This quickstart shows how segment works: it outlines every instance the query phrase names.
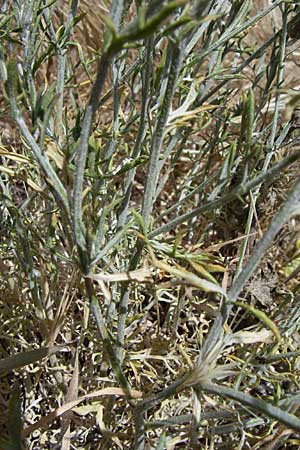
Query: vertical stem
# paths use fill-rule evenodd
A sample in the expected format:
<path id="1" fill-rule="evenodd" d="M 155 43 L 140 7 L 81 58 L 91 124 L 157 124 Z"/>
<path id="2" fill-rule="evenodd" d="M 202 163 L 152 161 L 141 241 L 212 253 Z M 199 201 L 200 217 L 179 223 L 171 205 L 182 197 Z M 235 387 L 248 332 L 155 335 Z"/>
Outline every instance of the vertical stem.
<path id="1" fill-rule="evenodd" d="M 85 252 L 86 248 L 86 240 L 84 234 L 84 227 L 82 217 L 82 196 L 83 190 L 84 172 L 88 149 L 88 141 L 91 133 L 92 125 L 106 77 L 110 61 L 110 56 L 104 53 L 100 59 L 98 66 L 96 79 L 92 89 L 90 97 L 86 110 L 82 125 L 82 129 L 76 161 L 76 170 L 73 195 L 73 226 L 76 242 L 81 252 Z M 83 265 L 87 265 L 85 261 Z"/>
<path id="2" fill-rule="evenodd" d="M 135 443 L 134 450 L 144 450 L 145 446 L 145 432 L 144 413 L 143 408 L 139 408 L 138 405 L 135 409 L 134 413 L 135 425 Z"/>
<path id="3" fill-rule="evenodd" d="M 168 119 L 169 112 L 171 108 L 172 102 L 177 81 L 181 66 L 183 53 L 182 44 L 175 45 L 172 44 L 172 57 L 169 72 L 169 76 L 166 90 L 161 108 L 154 133 L 152 141 L 150 156 L 148 167 L 145 191 L 143 201 L 142 214 L 146 229 L 148 228 L 153 207 L 157 182 L 159 174 L 158 165 L 164 137 L 165 129 Z"/>
<path id="4" fill-rule="evenodd" d="M 113 0 L 111 10 L 111 17 L 114 24 L 117 32 L 119 32 L 123 24 L 124 18 L 124 16 L 130 5 L 131 1 L 132 0 Z"/>
<path id="5" fill-rule="evenodd" d="M 76 161 L 76 172 L 74 184 L 73 199 L 73 228 L 77 245 L 79 250 L 80 257 L 85 273 L 89 270 L 88 266 L 87 245 L 82 215 L 82 199 L 84 175 L 84 171 L 87 157 L 88 147 L 88 141 L 91 133 L 93 120 L 98 107 L 100 98 L 104 85 L 111 60 L 114 55 L 104 52 L 99 60 L 96 78 L 85 113 L 82 125 L 82 129 Z M 119 30 L 121 26 L 125 9 L 129 5 L 129 1 L 115 0 L 112 5 L 112 19 L 117 30 Z"/>
<path id="6" fill-rule="evenodd" d="M 132 155 L 133 158 L 137 158 L 140 154 L 145 133 L 147 110 L 149 100 L 149 95 L 151 76 L 152 59 L 151 57 L 153 50 L 153 44 L 154 40 L 151 36 L 146 42 L 147 49 L 145 57 L 146 61 L 143 77 L 142 106 L 140 120 L 140 124 L 135 144 Z M 125 325 L 128 312 L 128 307 L 130 288 L 129 283 L 122 285 L 121 298 L 119 306 L 119 313 L 117 337 L 118 346 L 116 351 L 117 355 L 121 365 L 124 356 L 123 349 L 125 338 Z M 124 200 L 122 204 L 118 222 L 118 228 L 123 227 L 126 222 L 132 186 L 136 171 L 136 169 L 134 168 L 129 171 L 125 186 L 125 191 Z M 134 270 L 136 268 L 136 264 L 131 264 L 131 268 Z"/>
<path id="7" fill-rule="evenodd" d="M 139 157 L 141 152 L 144 138 L 146 131 L 146 126 L 147 110 L 150 99 L 150 84 L 152 76 L 152 57 L 154 40 L 153 36 L 146 41 L 145 65 L 142 78 L 142 103 L 139 127 L 134 147 L 132 154 L 132 158 L 135 159 Z M 118 228 L 123 226 L 126 222 L 133 181 L 136 173 L 136 168 L 134 168 L 129 171 L 125 184 L 124 191 L 124 198 L 120 210 L 118 222 Z"/>
<path id="8" fill-rule="evenodd" d="M 104 320 L 99 304 L 99 302 L 95 294 L 94 289 L 92 282 L 90 278 L 85 278 L 85 283 L 86 289 L 90 303 L 90 308 L 93 315 L 95 319 L 96 323 L 101 339 L 109 357 L 109 359 L 115 374 L 121 386 L 124 390 L 130 403 L 131 396 L 130 391 L 131 389 L 129 383 L 122 370 L 120 366 L 111 342 L 109 334 L 105 324 Z"/>
<path id="9" fill-rule="evenodd" d="M 59 142 L 61 144 L 64 132 L 63 119 L 63 113 L 64 91 L 65 72 L 66 64 L 66 51 L 60 49 L 57 59 L 57 81 L 56 88 L 58 96 L 57 107 L 57 119 L 56 123 L 57 125 L 56 130 Z"/>
<path id="10" fill-rule="evenodd" d="M 280 51 L 280 58 L 277 77 L 277 89 L 276 94 L 274 115 L 273 118 L 271 135 L 267 147 L 267 152 L 264 161 L 262 172 L 263 174 L 267 171 L 272 158 L 276 150 L 274 147 L 275 138 L 278 125 L 279 114 L 280 98 L 280 88 L 282 84 L 284 72 L 284 64 L 286 47 L 287 31 L 287 7 L 283 17 Z M 253 194 L 253 200 L 250 206 L 246 228 L 245 233 L 246 236 L 242 243 L 240 252 L 240 256 L 237 269 L 236 276 L 237 277 L 241 270 L 248 242 L 255 207 L 261 186 L 259 185 L 255 190 Z"/>

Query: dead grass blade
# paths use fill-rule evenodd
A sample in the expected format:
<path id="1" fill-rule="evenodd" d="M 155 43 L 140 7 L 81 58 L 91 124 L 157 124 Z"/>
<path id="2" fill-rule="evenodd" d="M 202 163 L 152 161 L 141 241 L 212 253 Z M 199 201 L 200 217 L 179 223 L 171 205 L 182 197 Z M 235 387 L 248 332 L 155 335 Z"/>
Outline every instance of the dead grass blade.
<path id="1" fill-rule="evenodd" d="M 47 357 L 55 353 L 63 350 L 67 346 L 54 346 L 52 347 L 42 347 L 38 349 L 19 353 L 0 360 L 0 372 L 12 371 L 12 370 L 20 368 L 36 362 L 38 362 Z"/>
<path id="2" fill-rule="evenodd" d="M 123 389 L 119 388 L 106 388 L 90 393 L 78 398 L 78 399 L 67 403 L 58 408 L 44 417 L 34 424 L 24 429 L 21 436 L 25 437 L 29 436 L 32 432 L 38 429 L 47 427 L 51 423 L 63 414 L 77 406 L 80 403 L 86 400 L 93 399 L 104 396 L 115 396 L 126 397 L 128 393 L 125 393 Z M 137 390 L 131 390 L 131 395 L 133 399 L 138 399 L 142 398 L 142 392 Z"/>

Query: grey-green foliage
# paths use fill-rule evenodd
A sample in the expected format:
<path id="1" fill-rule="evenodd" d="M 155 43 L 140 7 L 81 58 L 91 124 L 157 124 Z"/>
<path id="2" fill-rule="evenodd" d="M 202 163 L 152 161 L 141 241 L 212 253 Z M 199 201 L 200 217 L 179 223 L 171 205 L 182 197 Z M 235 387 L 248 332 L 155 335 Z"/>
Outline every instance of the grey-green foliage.
<path id="1" fill-rule="evenodd" d="M 253 222 L 255 202 L 259 200 L 263 184 L 272 181 L 300 157 L 298 148 L 276 164 L 273 159 L 278 149 L 277 134 L 280 128 L 279 105 L 288 43 L 288 23 L 293 16 L 294 2 L 275 1 L 255 15 L 250 1 L 198 1 L 178 0 L 161 2 L 151 1 L 112 1 L 111 14 L 102 17 L 105 27 L 103 46 L 98 52 L 96 69 L 79 42 L 73 42 L 73 30 L 86 18 L 79 14 L 77 1 L 71 1 L 63 24 L 56 21 L 57 2 L 12 2 L 0 18 L 3 32 L 0 50 L 2 79 L 6 88 L 6 101 L 10 103 L 10 113 L 20 129 L 24 148 L 31 165 L 27 173 L 41 189 L 29 196 L 20 211 L 11 208 L 12 199 L 6 196 L 5 204 L 14 221 L 25 221 L 34 212 L 43 218 L 36 223 L 36 236 L 28 239 L 32 254 L 25 263 L 33 264 L 34 257 L 43 245 L 50 255 L 54 267 L 62 260 L 79 269 L 105 351 L 116 378 L 125 391 L 135 422 L 135 450 L 145 449 L 145 413 L 188 386 L 205 392 L 216 393 L 262 412 L 293 428 L 300 429 L 298 419 L 262 401 L 211 383 L 218 373 L 218 361 L 225 347 L 224 330 L 232 310 L 232 302 L 239 296 L 283 225 L 291 216 L 298 213 L 299 180 L 245 265 L 244 260 L 248 237 L 242 240 L 239 264 L 235 280 L 226 297 L 218 300 L 221 305 L 192 371 L 157 393 L 136 402 L 130 397 L 131 380 L 127 372 L 125 339 L 132 285 L 128 280 L 124 283 L 113 283 L 102 309 L 90 275 L 95 270 L 110 270 L 115 273 L 134 270 L 144 261 L 147 246 L 160 249 L 161 257 L 167 258 L 164 243 L 174 241 L 174 259 L 182 235 L 187 246 L 208 243 L 227 206 L 236 202 L 240 205 L 249 202 L 248 192 L 254 193 L 254 200 L 248 212 L 248 218 L 239 231 L 248 235 Z M 282 28 L 256 46 L 247 40 L 247 35 L 264 17 L 274 12 L 282 16 Z M 88 96 L 76 80 L 76 70 L 83 74 L 96 73 Z M 264 122 L 262 112 L 273 97 L 273 86 L 275 90 L 275 108 L 272 122 Z M 47 64 L 54 61 L 54 72 L 48 86 L 40 75 L 47 73 Z M 247 77 L 247 94 L 234 93 L 234 86 L 241 86 Z M 154 448 L 163 448 L 168 438 L 165 430 Z M 255 70 L 256 63 L 260 72 L 252 79 L 247 69 Z M 277 53 L 268 69 L 268 52 Z M 53 229 L 52 220 L 57 217 L 60 225 Z M 34 297 L 32 282 L 28 275 L 29 290 Z M 49 282 L 57 287 L 58 274 Z M 130 8 L 137 8 L 134 17 L 130 19 Z M 3 179 L 10 184 L 7 172 L 3 171 Z M 47 227 L 41 233 L 39 228 L 47 222 Z M 223 292 L 219 286 L 209 291 Z M 77 51 L 75 61 L 71 48 Z M 134 333 L 139 333 L 137 320 Z M 194 437 L 188 442 L 195 446 Z M 139 309 L 133 304 L 133 313 Z"/>

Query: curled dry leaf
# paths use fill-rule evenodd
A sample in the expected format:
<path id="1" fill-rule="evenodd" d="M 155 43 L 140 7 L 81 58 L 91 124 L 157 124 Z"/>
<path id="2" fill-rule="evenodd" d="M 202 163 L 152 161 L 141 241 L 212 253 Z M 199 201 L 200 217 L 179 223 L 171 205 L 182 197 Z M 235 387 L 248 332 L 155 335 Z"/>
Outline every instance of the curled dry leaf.
<path id="1" fill-rule="evenodd" d="M 117 282 L 126 282 L 130 281 L 135 282 L 153 282 L 153 271 L 149 268 L 144 267 L 144 268 L 126 272 L 120 272 L 112 274 L 107 273 L 91 274 L 90 273 L 88 277 L 96 281 Z"/>
<path id="2" fill-rule="evenodd" d="M 252 344 L 260 342 L 267 343 L 271 343 L 273 340 L 273 334 L 271 330 L 264 329 L 260 331 L 251 332 L 245 331 L 239 331 L 235 333 L 234 333 L 228 337 L 228 343 L 231 344 L 237 343 L 240 344 Z"/>
<path id="3" fill-rule="evenodd" d="M 43 417 L 37 422 L 24 429 L 22 433 L 23 438 L 30 435 L 34 431 L 40 428 L 44 428 L 55 420 L 63 414 L 77 406 L 80 403 L 86 400 L 104 396 L 119 396 L 123 397 L 127 395 L 122 388 L 115 387 L 111 388 L 105 388 L 88 394 L 80 397 L 76 400 L 66 403 L 54 411 Z M 130 393 L 132 398 L 137 399 L 142 398 L 142 391 L 132 390 Z"/>

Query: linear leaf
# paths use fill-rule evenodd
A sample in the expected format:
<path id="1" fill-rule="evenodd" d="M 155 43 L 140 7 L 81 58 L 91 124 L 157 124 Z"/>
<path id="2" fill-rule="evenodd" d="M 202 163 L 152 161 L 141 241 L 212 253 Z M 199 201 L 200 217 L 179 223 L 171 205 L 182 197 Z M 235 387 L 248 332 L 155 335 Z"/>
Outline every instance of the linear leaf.
<path id="1" fill-rule="evenodd" d="M 44 347 L 26 352 L 22 352 L 8 357 L 0 360 L 0 372 L 6 371 L 10 371 L 24 366 L 37 362 L 50 355 L 59 351 L 62 351 L 62 347 L 53 346 L 55 347 Z"/>
<path id="2" fill-rule="evenodd" d="M 206 392 L 212 393 L 226 398 L 230 398 L 239 402 L 244 405 L 248 406 L 257 411 L 257 410 L 262 412 L 268 416 L 283 423 L 288 427 L 298 431 L 300 431 L 300 419 L 293 415 L 269 403 L 257 398 L 234 389 L 212 383 L 202 383 L 198 388 Z"/>

